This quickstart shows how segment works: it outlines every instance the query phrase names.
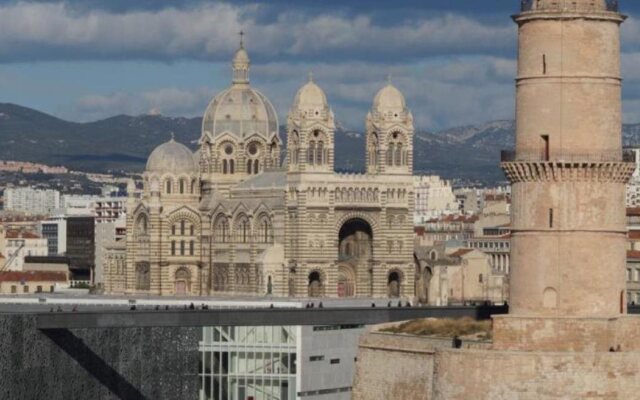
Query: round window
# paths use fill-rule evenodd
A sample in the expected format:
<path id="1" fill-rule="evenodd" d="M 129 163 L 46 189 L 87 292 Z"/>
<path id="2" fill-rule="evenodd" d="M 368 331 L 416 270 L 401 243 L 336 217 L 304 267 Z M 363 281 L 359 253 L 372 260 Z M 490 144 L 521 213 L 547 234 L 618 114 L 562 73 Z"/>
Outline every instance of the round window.
<path id="1" fill-rule="evenodd" d="M 258 150 L 258 148 L 256 144 L 255 143 L 251 143 L 248 148 L 248 151 L 250 155 L 254 155 L 257 154 Z"/>
<path id="2" fill-rule="evenodd" d="M 233 146 L 229 145 L 226 145 L 224 149 L 224 152 L 228 155 L 232 154 L 233 152 Z"/>

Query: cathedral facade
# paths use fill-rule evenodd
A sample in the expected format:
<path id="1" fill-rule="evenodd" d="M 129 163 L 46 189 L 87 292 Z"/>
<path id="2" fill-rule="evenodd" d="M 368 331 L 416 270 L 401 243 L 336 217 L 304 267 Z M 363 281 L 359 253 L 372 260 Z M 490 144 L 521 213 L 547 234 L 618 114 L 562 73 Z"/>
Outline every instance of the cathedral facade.
<path id="1" fill-rule="evenodd" d="M 308 297 L 389 297 L 412 296 L 414 292 L 413 229 L 413 120 L 402 93 L 390 83 L 377 92 L 366 122 L 366 174 L 336 173 L 334 169 L 334 116 L 325 94 L 312 78 L 297 92 L 287 118 L 286 154 L 275 109 L 266 96 L 251 87 L 249 80 L 250 57 L 242 45 L 233 57 L 233 83 L 211 101 L 204 114 L 199 148 L 195 153 L 173 139 L 157 147 L 148 158 L 141 191 L 131 184 L 128 203 L 126 261 L 124 271 L 105 274 L 106 288 L 111 293 L 214 296 L 228 294 L 240 295 Z"/>

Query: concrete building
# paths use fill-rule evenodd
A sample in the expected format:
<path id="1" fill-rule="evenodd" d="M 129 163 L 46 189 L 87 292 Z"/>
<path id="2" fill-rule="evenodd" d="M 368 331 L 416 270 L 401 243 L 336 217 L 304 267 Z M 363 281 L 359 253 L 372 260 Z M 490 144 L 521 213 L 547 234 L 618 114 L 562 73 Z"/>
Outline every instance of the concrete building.
<path id="1" fill-rule="evenodd" d="M 0 266 L 0 270 L 11 271 L 22 271 L 25 257 L 30 256 L 43 256 L 47 255 L 47 240 L 36 233 L 27 231 L 13 230 L 8 230 L 4 232 L 4 256 L 6 260 L 4 266 Z"/>
<path id="2" fill-rule="evenodd" d="M 414 193 L 415 199 L 414 224 L 421 224 L 430 219 L 437 218 L 443 215 L 458 213 L 458 204 L 452 189 L 450 182 L 442 179 L 438 176 L 432 175 L 430 176 L 414 176 Z"/>
<path id="3" fill-rule="evenodd" d="M 511 260 L 509 315 L 493 317 L 492 347 L 483 349 L 425 348 L 424 344 L 412 338 L 411 351 L 402 346 L 382 352 L 374 346 L 361 347 L 353 400 L 394 398 L 401 399 L 581 399 L 595 397 L 618 399 L 637 398 L 640 387 L 640 345 L 637 340 L 640 319 L 626 314 L 627 292 L 625 275 L 627 236 L 624 211 L 626 185 L 636 165 L 622 155 L 621 130 L 620 25 L 625 19 L 618 11 L 618 0 L 524 0 L 520 14 L 514 16 L 519 32 L 515 152 L 503 153 L 502 166 L 512 185 Z M 413 366 L 400 375 L 387 366 L 395 361 Z M 414 389 L 398 395 L 390 390 L 406 385 Z M 420 365 L 413 362 L 419 351 Z"/>
<path id="4" fill-rule="evenodd" d="M 413 117 L 401 92 L 389 82 L 375 95 L 371 110 L 366 117 L 366 142 L 367 172 L 363 174 L 342 174 L 334 172 L 334 116 L 324 91 L 311 78 L 297 91 L 287 119 L 288 141 L 286 163 L 281 165 L 281 142 L 275 109 L 264 95 L 251 87 L 248 75 L 250 63 L 247 51 L 241 46 L 234 56 L 232 85 L 214 98 L 205 111 L 199 150 L 195 153 L 173 139 L 156 148 L 148 158 L 141 193 L 130 197 L 127 207 L 127 293 L 174 295 L 210 295 L 221 293 L 267 294 L 298 297 L 317 296 L 397 297 L 413 295 L 413 133 Z M 128 193 L 136 192 L 132 184 Z"/>
<path id="5" fill-rule="evenodd" d="M 29 187 L 21 187 L 17 188 L 6 188 L 4 191 L 4 209 L 11 211 L 19 211 L 34 214 L 41 214 L 46 215 L 52 212 L 60 206 L 60 194 L 58 191 L 49 189 L 36 189 Z"/>
<path id="6" fill-rule="evenodd" d="M 66 216 L 57 215 L 40 222 L 40 232 L 43 238 L 47 239 L 48 255 L 53 256 L 66 254 L 67 226 Z"/>

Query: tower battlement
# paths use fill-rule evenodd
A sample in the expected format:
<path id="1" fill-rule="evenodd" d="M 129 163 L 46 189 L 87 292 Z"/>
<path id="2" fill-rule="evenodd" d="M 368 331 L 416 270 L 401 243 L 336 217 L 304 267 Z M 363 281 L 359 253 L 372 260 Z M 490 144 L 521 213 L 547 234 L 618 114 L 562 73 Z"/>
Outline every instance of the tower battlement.
<path id="1" fill-rule="evenodd" d="M 619 12 L 618 0 L 521 0 L 521 12 L 537 11 L 560 12 L 604 12 Z"/>

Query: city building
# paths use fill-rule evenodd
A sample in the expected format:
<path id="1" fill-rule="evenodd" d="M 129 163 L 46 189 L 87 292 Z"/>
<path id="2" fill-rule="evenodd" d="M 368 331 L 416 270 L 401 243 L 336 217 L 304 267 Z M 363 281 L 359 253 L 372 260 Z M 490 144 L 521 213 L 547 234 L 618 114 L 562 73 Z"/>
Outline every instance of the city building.
<path id="1" fill-rule="evenodd" d="M 492 266 L 488 257 L 485 253 L 476 249 L 460 247 L 448 247 L 443 244 L 432 246 L 421 246 L 416 249 L 416 297 L 420 303 L 438 306 L 470 304 L 482 304 L 489 302 L 493 304 L 504 304 L 508 299 L 508 273 L 497 269 Z"/>
<path id="2" fill-rule="evenodd" d="M 54 292 L 57 286 L 67 286 L 68 282 L 67 277 L 64 273 L 60 272 L 26 271 L 4 271 L 0 273 L 0 294 L 24 294 L 35 293 Z"/>
<path id="3" fill-rule="evenodd" d="M 640 207 L 640 149 L 637 148 L 633 149 L 628 149 L 626 151 L 633 152 L 635 159 L 635 168 L 631 178 L 627 185 L 626 192 L 626 206 L 634 208 L 635 207 Z"/>
<path id="4" fill-rule="evenodd" d="M 334 117 L 324 92 L 311 78 L 297 93 L 287 119 L 288 140 L 286 162 L 281 166 L 281 142 L 275 109 L 264 95 L 251 87 L 248 76 L 250 63 L 247 52 L 242 45 L 233 57 L 233 84 L 214 98 L 205 111 L 199 149 L 195 153 L 173 139 L 157 147 L 148 158 L 141 193 L 129 197 L 127 223 L 126 293 L 173 295 L 212 295 L 217 293 L 272 294 L 282 296 L 346 296 L 383 297 L 412 296 L 414 284 L 413 241 L 413 118 L 400 91 L 389 82 L 376 95 L 366 121 L 366 174 L 342 174 L 334 172 Z M 126 192 L 135 193 L 132 182 Z"/>
<path id="5" fill-rule="evenodd" d="M 447 215 L 425 221 L 424 227 L 417 227 L 416 233 L 419 234 L 419 244 L 427 246 L 453 241 L 461 243 L 473 237 L 475 232 L 475 225 L 479 218 L 477 215 Z"/>
<path id="6" fill-rule="evenodd" d="M 58 215 L 49 218 L 40 222 L 40 232 L 43 238 L 47 239 L 48 256 L 53 256 L 66 254 L 67 224 L 66 217 Z"/>
<path id="7" fill-rule="evenodd" d="M 126 197 L 89 195 L 63 195 L 61 198 L 61 208 L 57 211 L 61 214 L 71 216 L 94 216 L 96 219 L 96 223 L 113 222 L 119 219 L 125 213 L 126 201 Z"/>
<path id="8" fill-rule="evenodd" d="M 476 236 L 466 241 L 467 247 L 479 250 L 488 256 L 491 267 L 495 270 L 508 274 L 510 270 L 510 241 L 511 237 L 510 230 L 510 225 L 504 225 L 506 226 L 490 227 L 484 228 L 482 235 Z"/>
<path id="9" fill-rule="evenodd" d="M 105 269 L 107 257 L 105 253 L 112 246 L 117 242 L 122 241 L 123 245 L 126 241 L 126 220 L 123 215 L 121 218 L 112 222 L 103 222 L 95 224 L 95 259 L 94 282 L 96 284 L 103 284 L 104 282 Z"/>
<path id="10" fill-rule="evenodd" d="M 18 230 L 6 230 L 4 233 L 4 256 L 6 260 L 4 265 L 0 267 L 0 271 L 22 271 L 25 257 L 30 256 L 43 256 L 47 255 L 47 240 L 34 232 Z"/>
<path id="11" fill-rule="evenodd" d="M 415 199 L 414 224 L 421 224 L 430 219 L 437 218 L 446 214 L 453 214 L 458 212 L 458 204 L 450 183 L 442 179 L 438 176 L 433 175 L 431 176 L 414 176 L 414 193 Z"/>
<path id="12" fill-rule="evenodd" d="M 66 251 L 65 255 L 69 258 L 72 276 L 72 280 L 92 281 L 95 264 L 95 218 L 86 216 L 70 216 L 66 218 L 67 229 L 66 227 Z"/>
<path id="13" fill-rule="evenodd" d="M 60 206 L 60 192 L 50 189 L 36 189 L 29 187 L 20 187 L 18 188 L 6 188 L 4 191 L 4 209 L 10 211 L 19 211 L 34 214 L 49 214 Z"/>
<path id="14" fill-rule="evenodd" d="M 627 250 L 627 259 L 626 280 L 627 300 L 628 304 L 636 305 L 640 303 L 640 250 Z"/>

